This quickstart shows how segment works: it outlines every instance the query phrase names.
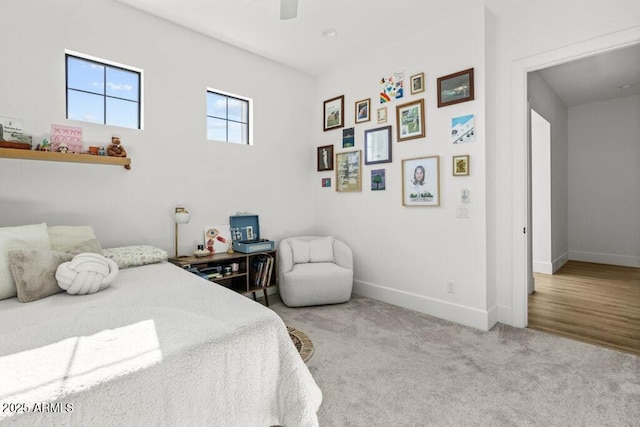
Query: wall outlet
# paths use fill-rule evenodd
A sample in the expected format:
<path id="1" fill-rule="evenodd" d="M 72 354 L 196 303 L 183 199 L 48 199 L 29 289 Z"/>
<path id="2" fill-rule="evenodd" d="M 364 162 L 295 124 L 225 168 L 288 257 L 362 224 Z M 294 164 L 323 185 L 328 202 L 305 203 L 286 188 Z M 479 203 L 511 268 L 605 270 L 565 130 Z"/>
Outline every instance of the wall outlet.
<path id="1" fill-rule="evenodd" d="M 451 294 L 455 294 L 455 281 L 453 280 L 448 280 L 447 283 L 447 292 Z"/>
<path id="2" fill-rule="evenodd" d="M 456 207 L 456 218 L 469 218 L 469 208 L 466 206 L 462 206 L 460 205 Z"/>

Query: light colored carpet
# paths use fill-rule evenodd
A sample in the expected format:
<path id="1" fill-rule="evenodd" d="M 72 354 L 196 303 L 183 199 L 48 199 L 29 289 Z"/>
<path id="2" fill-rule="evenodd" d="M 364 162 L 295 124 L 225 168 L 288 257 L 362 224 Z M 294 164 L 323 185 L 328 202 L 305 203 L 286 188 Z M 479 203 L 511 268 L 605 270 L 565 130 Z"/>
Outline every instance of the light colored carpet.
<path id="1" fill-rule="evenodd" d="M 325 397 L 318 413 L 321 427 L 346 426 L 640 426 L 640 357 L 532 330 L 515 328 L 499 324 L 490 331 L 485 332 L 356 295 L 348 304 L 288 309 L 275 295 L 270 306 L 286 323 L 304 331 L 314 343 L 314 356 L 307 364 Z"/>

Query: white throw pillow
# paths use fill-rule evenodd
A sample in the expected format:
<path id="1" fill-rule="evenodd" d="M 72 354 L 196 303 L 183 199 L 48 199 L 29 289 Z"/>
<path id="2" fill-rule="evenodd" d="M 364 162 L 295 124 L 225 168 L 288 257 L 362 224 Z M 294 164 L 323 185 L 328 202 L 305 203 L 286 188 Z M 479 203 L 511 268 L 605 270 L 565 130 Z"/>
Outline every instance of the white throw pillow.
<path id="1" fill-rule="evenodd" d="M 50 239 L 47 231 L 47 227 L 46 223 L 21 226 L 0 228 L 0 300 L 17 296 L 17 291 L 9 264 L 9 257 L 8 253 L 10 249 L 19 249 L 23 248 L 34 249 L 51 249 Z"/>
<path id="2" fill-rule="evenodd" d="M 294 264 L 306 263 L 310 262 L 310 251 L 309 242 L 297 239 L 291 239 L 290 242 L 292 250 Z"/>
<path id="3" fill-rule="evenodd" d="M 316 239 L 309 241 L 310 257 L 310 262 L 334 262 L 333 246 L 334 238 L 330 236 L 320 239 Z"/>
<path id="4" fill-rule="evenodd" d="M 51 249 L 58 251 L 66 252 L 82 243 L 89 241 L 97 240 L 93 230 L 91 226 L 52 226 L 47 229 L 51 242 Z M 98 247 L 85 251 L 102 254 L 102 248 L 100 247 L 98 241 Z"/>

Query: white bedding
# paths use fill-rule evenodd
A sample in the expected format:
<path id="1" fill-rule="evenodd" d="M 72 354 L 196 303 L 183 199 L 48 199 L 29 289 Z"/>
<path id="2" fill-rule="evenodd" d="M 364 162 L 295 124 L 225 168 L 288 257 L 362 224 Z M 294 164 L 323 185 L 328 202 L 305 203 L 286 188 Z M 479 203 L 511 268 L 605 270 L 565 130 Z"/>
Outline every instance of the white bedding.
<path id="1" fill-rule="evenodd" d="M 96 294 L 77 296 L 62 293 L 29 303 L 19 303 L 16 298 L 0 301 L 0 425 L 79 425 L 248 426 L 314 426 L 318 424 L 316 413 L 322 400 L 321 392 L 292 344 L 282 320 L 272 311 L 245 297 L 164 262 L 122 270 L 110 287 Z"/>

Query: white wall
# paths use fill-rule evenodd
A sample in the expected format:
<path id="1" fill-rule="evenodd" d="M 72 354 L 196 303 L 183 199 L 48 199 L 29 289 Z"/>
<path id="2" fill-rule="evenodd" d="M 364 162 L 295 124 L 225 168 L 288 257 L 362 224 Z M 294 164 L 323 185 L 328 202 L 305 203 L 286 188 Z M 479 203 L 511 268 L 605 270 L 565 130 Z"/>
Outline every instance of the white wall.
<path id="1" fill-rule="evenodd" d="M 567 171 L 568 153 L 568 113 L 567 107 L 551 88 L 536 71 L 528 75 L 528 94 L 531 106 L 535 110 L 550 123 L 550 145 L 548 162 L 549 172 L 548 178 L 550 187 L 549 202 L 549 211 L 550 219 L 546 225 L 540 224 L 540 219 L 537 212 L 533 212 L 533 221 L 538 223 L 538 227 L 549 227 L 546 232 L 550 236 L 549 247 L 550 251 L 549 258 L 545 261 L 550 264 L 545 266 L 540 272 L 550 274 L 558 270 L 568 259 L 568 175 Z M 535 228 L 532 231 L 534 240 L 539 237 Z M 532 176 L 537 176 L 539 171 L 532 170 Z M 536 258 L 534 249 L 534 271 Z"/>
<path id="2" fill-rule="evenodd" d="M 569 241 L 570 259 L 635 267 L 640 267 L 640 169 L 638 165 L 640 161 L 640 96 L 631 96 L 623 98 L 569 107 L 569 190 L 571 195 L 569 205 Z"/>
<path id="3" fill-rule="evenodd" d="M 336 152 L 352 150 L 342 148 L 341 130 L 321 131 L 322 101 L 344 94 L 346 114 L 345 127 L 354 127 L 354 102 L 371 97 L 373 121 L 355 125 L 355 149 L 363 150 L 364 130 L 392 124 L 393 129 L 392 164 L 363 165 L 362 192 L 349 193 L 335 192 L 335 173 L 319 172 L 314 180 L 313 189 L 317 204 L 318 222 L 322 230 L 344 240 L 353 248 L 355 259 L 355 289 L 358 293 L 462 323 L 485 329 L 492 325 L 486 280 L 487 239 L 486 233 L 485 128 L 484 51 L 485 25 L 483 8 L 460 13 L 455 22 L 443 22 L 441 26 L 426 29 L 422 34 L 375 52 L 364 53 L 322 77 L 319 82 L 314 140 L 316 146 L 333 144 Z M 401 160 L 432 155 L 440 156 L 440 181 L 441 203 L 440 207 L 406 207 L 402 205 Z M 436 78 L 471 67 L 475 67 L 475 101 L 437 109 Z M 426 137 L 397 143 L 395 106 L 420 98 L 425 98 L 426 120 Z M 402 99 L 380 105 L 379 100 L 379 79 L 395 71 L 404 71 L 405 79 L 422 71 L 426 77 L 426 92 L 411 96 L 408 86 Z M 475 114 L 476 142 L 454 145 L 450 142 L 451 118 L 467 114 Z M 470 177 L 452 177 L 452 156 L 456 154 L 470 154 Z M 456 219 L 456 206 L 460 205 L 460 192 L 463 187 L 469 189 L 471 202 L 468 206 L 470 219 Z M 386 191 L 370 191 L 371 169 L 386 169 Z M 388 107 L 388 123 L 378 125 L 374 113 L 379 107 Z M 321 177 L 333 177 L 333 188 L 321 188 Z M 446 293 L 448 280 L 454 280 L 455 294 Z"/>
<path id="4" fill-rule="evenodd" d="M 314 199 L 309 190 L 315 182 L 315 154 L 304 142 L 312 139 L 315 111 L 311 108 L 316 86 L 313 78 L 260 57 L 250 54 L 109 0 L 63 0 L 52 2 L 33 0 L 3 0 L 1 7 L 4 19 L 0 29 L 0 55 L 3 59 L 0 82 L 0 116 L 22 117 L 25 131 L 39 141 L 49 133 L 51 123 L 83 127 L 85 145 L 107 145 L 112 135 L 118 135 L 132 160 L 132 170 L 109 166 L 0 159 L 1 226 L 40 222 L 55 224 L 91 224 L 105 247 L 139 243 L 152 244 L 173 252 L 173 207 L 182 202 L 192 213 L 191 223 L 180 227 L 181 254 L 189 253 L 202 241 L 203 227 L 228 223 L 228 217 L 240 210 L 260 214 L 262 235 L 275 240 L 291 234 L 308 233 L 315 223 Z M 144 130 L 132 130 L 65 120 L 64 61 L 65 48 L 144 69 Z M 207 86 L 249 97 L 254 99 L 254 147 L 206 141 L 205 95 Z"/>
<path id="5" fill-rule="evenodd" d="M 532 211 L 532 272 L 549 274 L 553 272 L 552 265 L 551 242 L 551 141 L 551 127 L 549 122 L 532 109 L 530 118 L 531 136 L 531 189 Z"/>

